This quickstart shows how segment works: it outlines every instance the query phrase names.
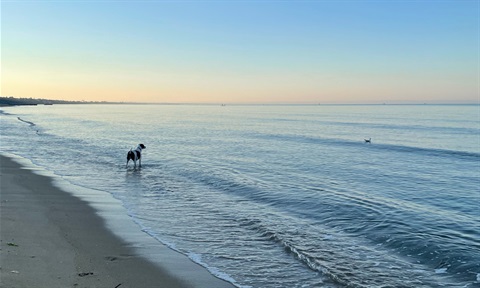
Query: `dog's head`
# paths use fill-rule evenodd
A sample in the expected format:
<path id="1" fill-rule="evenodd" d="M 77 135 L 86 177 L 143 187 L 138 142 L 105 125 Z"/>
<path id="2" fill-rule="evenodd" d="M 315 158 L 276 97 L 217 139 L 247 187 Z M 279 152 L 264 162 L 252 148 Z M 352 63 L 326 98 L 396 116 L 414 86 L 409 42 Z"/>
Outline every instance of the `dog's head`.
<path id="1" fill-rule="evenodd" d="M 139 145 L 142 149 L 146 149 L 146 146 L 143 144 L 139 144 Z"/>

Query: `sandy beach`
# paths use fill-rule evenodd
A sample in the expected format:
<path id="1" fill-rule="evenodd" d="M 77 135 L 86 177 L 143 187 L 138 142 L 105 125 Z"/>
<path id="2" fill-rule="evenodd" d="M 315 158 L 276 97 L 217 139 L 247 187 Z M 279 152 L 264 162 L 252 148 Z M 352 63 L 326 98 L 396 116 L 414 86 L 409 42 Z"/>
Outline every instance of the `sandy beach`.
<path id="1" fill-rule="evenodd" d="M 102 287 L 120 288 L 133 287 L 233 287 L 231 284 L 214 277 L 204 268 L 195 264 L 179 254 L 179 262 L 168 253 L 176 253 L 171 250 L 165 253 L 166 260 L 164 264 L 153 263 L 137 254 L 134 248 L 134 243 L 129 243 L 119 238 L 107 229 L 104 222 L 87 203 L 55 187 L 49 177 L 38 175 L 6 157 L 0 155 L 1 179 L 1 224 L 0 228 L 1 244 L 0 258 L 1 256 L 0 287 Z M 185 266 L 185 271 L 172 274 L 171 261 L 178 263 L 174 269 L 181 270 Z M 183 277 L 177 275 L 193 275 Z"/>

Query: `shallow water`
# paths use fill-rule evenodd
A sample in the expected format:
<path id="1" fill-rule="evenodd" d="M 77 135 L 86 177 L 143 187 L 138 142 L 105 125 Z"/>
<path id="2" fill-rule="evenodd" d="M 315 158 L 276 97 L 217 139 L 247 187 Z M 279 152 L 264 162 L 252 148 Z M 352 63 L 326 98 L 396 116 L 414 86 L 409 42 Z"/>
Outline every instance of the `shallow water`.
<path id="1" fill-rule="evenodd" d="M 55 105 L 47 106 L 1 108 L 1 150 L 24 157 L 75 184 L 108 192 L 121 201 L 137 223 L 141 224 L 147 234 L 205 266 L 216 275 L 244 287 L 480 287 L 480 107 L 475 105 L 398 105 L 344 106 L 324 105 L 300 106 L 132 105 Z M 141 169 L 125 168 L 126 152 L 141 142 L 145 144 Z M 372 144 L 365 143 L 363 138 L 372 138 Z"/>

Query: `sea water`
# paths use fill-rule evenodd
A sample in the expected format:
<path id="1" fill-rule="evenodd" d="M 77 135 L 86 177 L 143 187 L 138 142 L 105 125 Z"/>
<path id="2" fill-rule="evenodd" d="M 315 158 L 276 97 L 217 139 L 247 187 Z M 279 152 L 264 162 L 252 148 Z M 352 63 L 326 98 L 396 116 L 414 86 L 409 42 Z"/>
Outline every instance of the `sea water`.
<path id="1" fill-rule="evenodd" d="M 2 107 L 0 150 L 26 158 L 74 184 L 110 193 L 119 200 L 147 237 L 153 238 L 186 255 L 219 277 L 243 287 L 480 287 L 480 106 L 475 105 L 127 105 L 55 105 L 24 107 Z M 142 155 L 142 167 L 135 170 L 132 163 L 126 168 L 126 153 L 140 143 L 147 145 Z"/>

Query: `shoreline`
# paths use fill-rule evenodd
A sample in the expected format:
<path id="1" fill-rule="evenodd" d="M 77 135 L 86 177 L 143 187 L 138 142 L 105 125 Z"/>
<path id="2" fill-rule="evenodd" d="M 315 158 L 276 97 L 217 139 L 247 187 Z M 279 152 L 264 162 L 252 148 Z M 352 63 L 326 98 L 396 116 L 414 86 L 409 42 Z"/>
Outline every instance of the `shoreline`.
<path id="1" fill-rule="evenodd" d="M 203 267 L 195 263 L 185 256 L 174 251 L 150 237 L 127 215 L 119 215 L 125 211 L 110 201 L 101 198 L 97 203 L 86 202 L 85 197 L 74 195 L 57 186 L 54 178 L 35 173 L 32 169 L 0 153 L 0 210 L 1 214 L 0 231 L 0 287 L 156 287 L 186 288 L 191 287 L 234 287 L 232 284 L 215 277 Z M 124 237 L 114 229 L 125 227 Z M 106 207 L 105 211 L 100 211 L 102 206 Z M 99 195 L 89 195 L 94 198 Z"/>

